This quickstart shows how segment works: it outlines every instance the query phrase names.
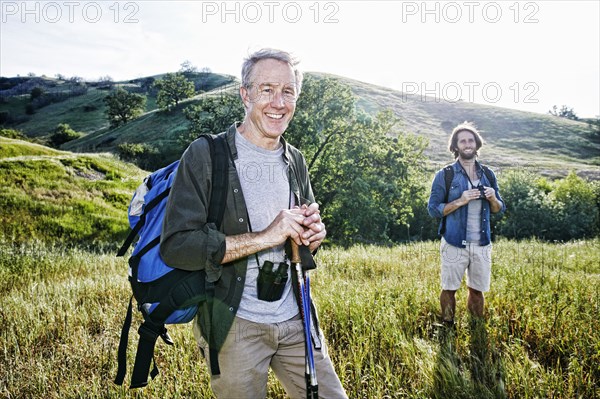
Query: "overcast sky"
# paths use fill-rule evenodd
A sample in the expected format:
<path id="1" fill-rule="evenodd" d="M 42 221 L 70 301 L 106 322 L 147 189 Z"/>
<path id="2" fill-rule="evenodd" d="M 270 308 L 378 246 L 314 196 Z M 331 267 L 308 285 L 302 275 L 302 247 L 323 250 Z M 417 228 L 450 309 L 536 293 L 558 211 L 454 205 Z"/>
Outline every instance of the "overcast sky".
<path id="1" fill-rule="evenodd" d="M 580 117 L 600 115 L 600 1 L 227 1 L 7 1 L 1 0 L 0 76 L 36 74 L 78 76 L 91 80 L 107 75 L 118 81 L 178 70 L 186 59 L 199 68 L 208 67 L 214 72 L 239 76 L 242 59 L 251 51 L 265 46 L 291 50 L 300 60 L 302 70 L 331 73 L 416 94 L 425 94 L 435 99 L 459 100 L 545 113 L 555 104 L 572 106 Z"/>

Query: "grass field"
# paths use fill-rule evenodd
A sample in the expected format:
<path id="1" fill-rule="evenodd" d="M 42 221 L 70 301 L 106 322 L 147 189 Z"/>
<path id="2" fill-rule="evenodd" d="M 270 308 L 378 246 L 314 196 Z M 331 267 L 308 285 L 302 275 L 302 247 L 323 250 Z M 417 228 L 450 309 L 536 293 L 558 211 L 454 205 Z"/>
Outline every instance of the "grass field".
<path id="1" fill-rule="evenodd" d="M 465 288 L 457 293 L 458 324 L 455 335 L 441 336 L 436 326 L 439 294 L 438 243 L 430 242 L 400 245 L 389 248 L 359 246 L 348 249 L 324 249 L 318 254 L 319 268 L 311 274 L 313 297 L 320 311 L 321 324 L 329 343 L 331 356 L 350 398 L 600 398 L 600 265 L 598 257 L 599 239 L 561 244 L 552 244 L 533 241 L 516 242 L 501 240 L 495 244 L 492 289 L 486 296 L 487 320 L 485 325 L 471 322 L 465 310 Z M 4 241 L 0 245 L 0 398 L 211 398 L 208 376 L 188 325 L 171 327 L 170 331 L 176 342 L 175 348 L 158 343 L 156 361 L 162 373 L 143 390 L 130 391 L 112 383 L 116 370 L 116 349 L 129 295 L 125 260 L 116 258 L 112 252 L 72 249 L 37 242 L 17 245 Z M 284 398 L 282 387 L 273 379 L 269 386 L 269 398 Z M 137 338 L 136 328 L 131 329 L 129 366 Z"/>

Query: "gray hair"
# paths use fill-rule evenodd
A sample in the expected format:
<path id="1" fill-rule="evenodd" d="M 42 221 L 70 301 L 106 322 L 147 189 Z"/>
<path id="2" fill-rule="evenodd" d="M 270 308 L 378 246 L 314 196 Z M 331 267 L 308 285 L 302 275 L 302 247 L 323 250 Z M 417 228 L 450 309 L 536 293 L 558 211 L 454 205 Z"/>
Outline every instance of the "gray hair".
<path id="1" fill-rule="evenodd" d="M 289 53 L 284 51 L 270 48 L 264 48 L 249 55 L 244 61 L 242 67 L 242 86 L 249 89 L 252 83 L 250 81 L 252 72 L 255 64 L 264 59 L 274 59 L 288 64 L 293 69 L 296 81 L 296 86 L 298 94 L 300 93 L 303 79 L 303 74 L 296 66 L 300 62 Z"/>

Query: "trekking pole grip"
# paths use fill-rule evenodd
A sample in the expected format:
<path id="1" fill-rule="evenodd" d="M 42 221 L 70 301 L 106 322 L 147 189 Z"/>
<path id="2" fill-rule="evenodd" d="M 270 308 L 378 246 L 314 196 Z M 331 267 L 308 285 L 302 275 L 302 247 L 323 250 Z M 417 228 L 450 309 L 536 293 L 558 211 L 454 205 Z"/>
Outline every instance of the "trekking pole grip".
<path id="1" fill-rule="evenodd" d="M 292 239 L 290 239 L 291 245 L 291 250 L 292 254 L 291 261 L 292 263 L 299 264 L 301 263 L 301 259 L 299 251 L 299 247 L 297 243 Z"/>

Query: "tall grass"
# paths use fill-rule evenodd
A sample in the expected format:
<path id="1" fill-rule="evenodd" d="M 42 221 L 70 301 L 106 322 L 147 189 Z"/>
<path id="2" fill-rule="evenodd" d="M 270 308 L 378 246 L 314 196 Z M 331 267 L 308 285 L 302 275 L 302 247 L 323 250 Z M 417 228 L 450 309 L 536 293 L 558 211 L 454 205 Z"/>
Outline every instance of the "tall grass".
<path id="1" fill-rule="evenodd" d="M 486 295 L 486 322 L 471 321 L 466 311 L 466 289 L 457 292 L 457 329 L 450 333 L 438 327 L 439 265 L 438 243 L 431 242 L 400 245 L 390 248 L 357 246 L 349 249 L 324 249 L 318 254 L 319 268 L 311 273 L 312 291 L 336 369 L 351 398 L 600 398 L 600 286 L 599 239 L 562 244 L 551 244 L 534 241 L 500 241 L 495 244 L 491 292 Z M 36 243 L 16 245 L 6 242 L 0 243 L 0 397 L 13 398 L 211 398 L 208 375 L 188 325 L 169 327 L 177 346 L 157 345 L 156 361 L 161 373 L 146 389 L 133 391 L 112 384 L 116 371 L 116 349 L 130 291 L 126 279 L 126 261 L 108 253 Z M 281 387 L 272 377 L 269 386 L 269 398 L 285 397 Z M 136 327 L 130 333 L 129 373 L 137 340 Z M 141 321 L 136 315 L 134 326 Z"/>

